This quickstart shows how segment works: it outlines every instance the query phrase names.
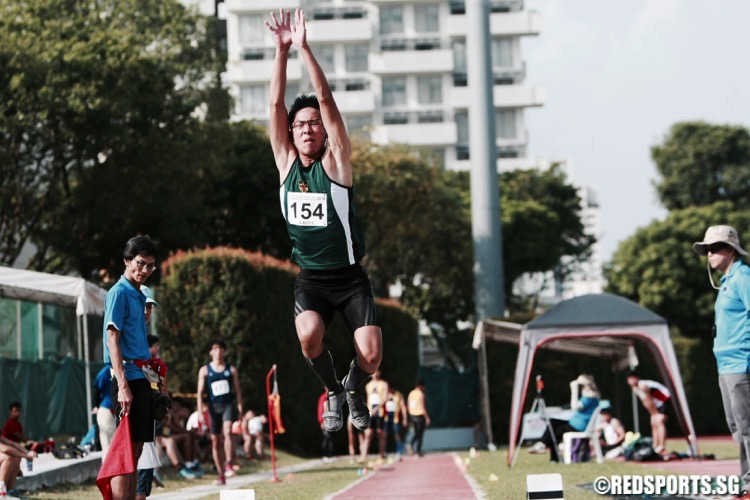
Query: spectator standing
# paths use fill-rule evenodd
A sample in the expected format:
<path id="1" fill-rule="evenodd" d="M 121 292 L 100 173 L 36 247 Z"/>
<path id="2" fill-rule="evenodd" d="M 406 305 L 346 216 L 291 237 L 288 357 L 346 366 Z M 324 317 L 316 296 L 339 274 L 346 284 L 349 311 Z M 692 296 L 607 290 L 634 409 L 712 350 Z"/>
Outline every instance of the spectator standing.
<path id="1" fill-rule="evenodd" d="M 202 398 L 205 390 L 208 395 L 208 409 L 213 457 L 219 476 L 214 484 L 221 485 L 226 484 L 226 477 L 231 477 L 235 475 L 232 462 L 234 455 L 232 434 L 231 430 L 232 424 L 242 413 L 242 400 L 240 388 L 238 371 L 225 360 L 226 345 L 222 339 L 212 341 L 210 352 L 212 358 L 211 362 L 201 367 L 199 371 L 198 382 L 198 410 L 199 416 L 203 414 L 203 403 Z"/>
<path id="2" fill-rule="evenodd" d="M 293 245 L 291 260 L 302 268 L 295 283 L 295 326 L 302 351 L 307 363 L 328 390 L 327 409 L 323 416 L 326 429 L 335 432 L 344 426 L 343 406 L 345 400 L 354 426 L 363 430 L 370 426 L 370 414 L 362 394 L 364 385 L 380 364 L 382 357 L 382 337 L 369 278 L 360 263 L 365 254 L 365 247 L 353 200 L 353 177 L 351 159 L 351 146 L 344 121 L 327 80 L 307 41 L 304 11 L 296 9 L 294 25 L 290 21 L 290 13 L 281 9 L 279 19 L 272 13 L 272 23 L 266 22 L 276 46 L 270 89 L 270 139 L 281 185 L 280 198 L 288 232 Z M 342 381 L 338 381 L 333 358 L 323 343 L 325 332 L 337 310 L 342 314 L 353 338 L 356 355 Z M 314 95 L 297 96 L 288 113 L 284 102 L 287 78 L 287 62 L 292 44 L 296 47 L 313 87 Z"/>
<path id="3" fill-rule="evenodd" d="M 402 459 L 403 449 L 401 432 L 403 424 L 408 422 L 408 414 L 405 402 L 402 394 L 393 385 L 389 384 L 388 389 L 388 394 L 385 403 L 385 423 L 383 440 L 385 441 L 389 432 L 393 433 L 397 457 L 400 462 Z"/>
<path id="4" fill-rule="evenodd" d="M 146 297 L 140 290 L 156 267 L 158 248 L 148 236 L 137 236 L 127 241 L 123 254 L 125 270 L 119 281 L 108 291 L 105 299 L 104 322 L 104 362 L 113 369 L 112 394 L 116 419 L 122 414 L 129 416 L 134 463 L 138 462 L 145 442 L 152 442 L 154 438 L 154 421 L 150 383 L 139 366 L 150 358 L 147 341 L 145 310 Z M 135 498 L 136 473 L 112 477 L 111 487 L 114 498 Z"/>
<path id="5" fill-rule="evenodd" d="M 430 419 L 426 405 L 425 384 L 423 380 L 418 380 L 415 388 L 408 394 L 408 410 L 414 434 L 409 447 L 410 456 L 416 452 L 419 457 L 422 457 L 423 438 L 426 426 L 430 426 Z"/>
<path id="6" fill-rule="evenodd" d="M 668 407 L 665 403 L 669 401 L 671 397 L 671 393 L 667 387 L 660 383 L 652 380 L 643 380 L 634 372 L 630 372 L 627 377 L 627 382 L 639 399 L 650 416 L 650 422 L 652 434 L 652 446 L 655 452 L 660 453 L 664 453 L 666 443 L 667 433 L 665 424 L 667 417 L 665 413 Z"/>
<path id="7" fill-rule="evenodd" d="M 94 386 L 97 390 L 100 397 L 100 401 L 96 410 L 96 418 L 99 431 L 99 438 L 102 450 L 102 462 L 103 462 L 109 449 L 116 428 L 111 391 L 112 379 L 110 366 L 105 365 L 98 373 L 94 382 Z"/>
<path id="8" fill-rule="evenodd" d="M 714 337 L 713 350 L 717 363 L 719 383 L 727 424 L 734 439 L 740 446 L 740 472 L 744 490 L 750 489 L 750 336 L 750 268 L 742 259 L 748 254 L 740 245 L 739 236 L 735 228 L 727 225 L 710 226 L 705 233 L 703 241 L 694 243 L 693 248 L 700 256 L 707 256 L 707 263 L 709 279 L 713 288 L 718 290 L 715 305 Z M 722 276 L 718 288 L 714 282 L 711 269 L 721 272 Z M 741 498 L 750 498 L 749 494 Z"/>
<path id="9" fill-rule="evenodd" d="M 385 417 L 385 409 L 384 405 L 388 395 L 388 382 L 382 379 L 382 372 L 379 368 L 372 374 L 372 379 L 365 385 L 365 392 L 367 400 L 367 404 L 371 417 L 371 422 L 370 426 L 365 432 L 365 447 L 368 452 L 374 435 L 377 439 L 379 458 L 385 458 L 385 435 L 384 431 Z"/>

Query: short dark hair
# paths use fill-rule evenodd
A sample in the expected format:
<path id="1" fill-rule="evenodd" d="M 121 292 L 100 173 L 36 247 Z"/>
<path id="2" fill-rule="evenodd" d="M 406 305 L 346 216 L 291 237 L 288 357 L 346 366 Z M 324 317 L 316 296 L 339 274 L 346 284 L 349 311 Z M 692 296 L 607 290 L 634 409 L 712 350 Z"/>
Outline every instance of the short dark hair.
<path id="1" fill-rule="evenodd" d="M 160 341 L 159 337 L 154 335 L 148 334 L 147 336 L 147 340 L 149 348 L 153 346 L 155 344 L 160 342 Z"/>
<path id="2" fill-rule="evenodd" d="M 17 408 L 20 410 L 22 407 L 21 403 L 17 401 L 13 401 L 15 402 L 11 402 L 9 406 L 9 410 L 14 410 L 12 409 Z"/>
<path id="3" fill-rule="evenodd" d="M 290 108 L 289 113 L 289 127 L 291 127 L 294 121 L 294 119 L 298 111 L 304 108 L 311 107 L 320 111 L 320 105 L 317 96 L 310 94 L 304 94 L 297 97 Z"/>
<path id="4" fill-rule="evenodd" d="M 635 377 L 640 379 L 640 377 L 636 371 L 632 370 L 630 371 L 629 371 L 626 377 L 626 379 L 631 377 Z"/>
<path id="5" fill-rule="evenodd" d="M 219 338 L 215 338 L 217 339 L 212 340 L 210 344 L 209 345 L 209 350 L 211 350 L 215 344 L 219 346 L 225 350 L 227 349 L 226 343 L 221 339 Z"/>
<path id="6" fill-rule="evenodd" d="M 123 258 L 126 260 L 132 260 L 138 255 L 149 256 L 158 259 L 159 253 L 156 243 L 147 235 L 133 237 L 128 241 L 123 251 Z"/>

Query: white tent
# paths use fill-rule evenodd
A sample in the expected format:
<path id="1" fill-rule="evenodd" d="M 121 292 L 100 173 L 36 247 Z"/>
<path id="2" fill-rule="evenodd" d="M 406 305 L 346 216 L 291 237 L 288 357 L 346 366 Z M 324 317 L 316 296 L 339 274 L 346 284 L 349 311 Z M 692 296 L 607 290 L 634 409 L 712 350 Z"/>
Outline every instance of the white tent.
<path id="1" fill-rule="evenodd" d="M 571 340 L 584 340 L 604 344 L 610 341 L 614 344 L 630 341 L 644 343 L 654 357 L 665 385 L 669 388 L 673 396 L 671 400 L 679 423 L 693 455 L 697 453 L 695 433 L 677 361 L 665 319 L 627 299 L 609 294 L 598 294 L 581 296 L 561 302 L 523 327 L 519 342 L 519 351 L 514 379 L 510 420 L 507 462 L 510 466 L 519 435 L 526 395 L 528 391 L 532 366 L 537 349 L 561 344 Z"/>
<path id="2" fill-rule="evenodd" d="M 88 340 L 88 325 L 87 318 L 89 314 L 102 316 L 104 309 L 105 290 L 81 278 L 71 277 L 18 269 L 0 266 L 0 297 L 24 300 L 32 302 L 53 304 L 67 306 L 74 306 L 79 320 L 77 324 L 77 334 L 85 363 L 86 397 L 87 409 L 92 407 L 90 362 Z M 89 413 L 89 425 L 91 425 L 91 417 Z"/>

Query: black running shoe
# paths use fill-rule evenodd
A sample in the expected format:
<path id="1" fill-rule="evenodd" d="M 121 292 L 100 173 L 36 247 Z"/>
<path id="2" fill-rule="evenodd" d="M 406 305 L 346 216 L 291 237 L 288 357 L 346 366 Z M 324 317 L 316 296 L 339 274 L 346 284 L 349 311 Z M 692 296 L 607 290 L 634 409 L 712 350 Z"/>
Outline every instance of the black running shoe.
<path id="1" fill-rule="evenodd" d="M 323 414 L 324 425 L 325 431 L 334 432 L 340 430 L 343 426 L 344 422 L 343 413 L 343 407 L 345 399 L 345 391 L 342 389 L 338 391 L 329 391 L 325 410 Z"/>
<path id="2" fill-rule="evenodd" d="M 363 396 L 361 390 L 358 389 L 353 391 L 345 390 L 347 403 L 349 408 L 349 412 L 353 425 L 360 430 L 364 430 L 370 427 L 371 419 L 370 411 L 366 404 Z M 346 387 L 347 375 L 342 381 L 342 386 Z"/>

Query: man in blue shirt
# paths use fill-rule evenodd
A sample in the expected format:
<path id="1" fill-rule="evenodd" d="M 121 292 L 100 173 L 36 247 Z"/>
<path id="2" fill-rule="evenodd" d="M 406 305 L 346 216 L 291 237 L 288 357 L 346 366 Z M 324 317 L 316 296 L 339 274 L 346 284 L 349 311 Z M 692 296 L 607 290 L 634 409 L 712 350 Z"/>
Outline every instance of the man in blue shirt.
<path id="1" fill-rule="evenodd" d="M 119 281 L 108 291 L 105 300 L 104 323 L 104 362 L 110 366 L 113 372 L 112 389 L 113 409 L 118 422 L 121 415 L 129 415 L 134 457 L 134 463 L 138 462 L 144 443 L 153 441 L 153 421 L 150 384 L 139 366 L 150 358 L 147 337 L 145 314 L 146 296 L 139 290 L 154 270 L 158 256 L 158 247 L 148 236 L 137 236 L 128 241 L 123 252 L 125 270 Z M 113 477 L 111 484 L 114 498 L 135 498 L 136 477 L 134 473 Z"/>
<path id="2" fill-rule="evenodd" d="M 742 482 L 746 490 L 750 483 L 750 377 L 748 373 L 750 366 L 750 267 L 741 259 L 748 254 L 740 245 L 738 234 L 735 228 L 726 225 L 710 226 L 706 232 L 703 241 L 694 243 L 693 248 L 699 255 L 706 256 L 710 283 L 718 292 L 715 306 L 714 345 L 713 349 L 717 362 L 720 388 L 727 422 L 734 439 L 740 446 L 740 461 Z M 718 270 L 722 275 L 719 288 L 715 285 L 710 269 Z"/>

